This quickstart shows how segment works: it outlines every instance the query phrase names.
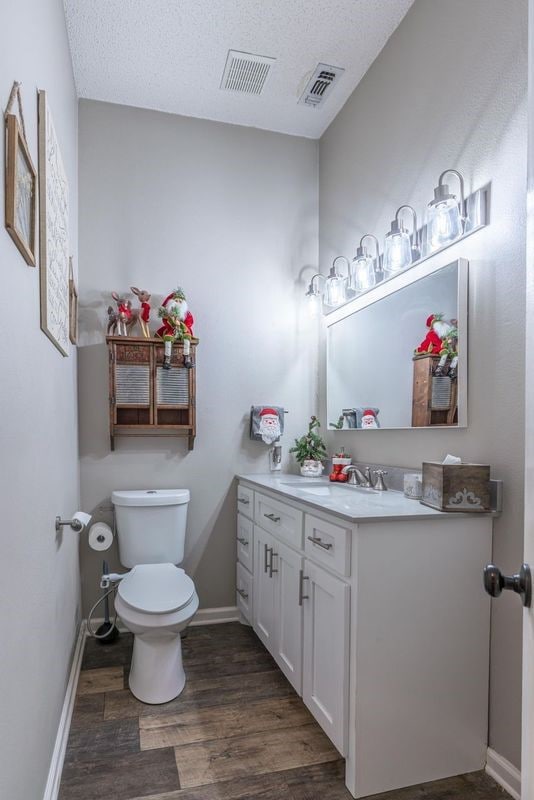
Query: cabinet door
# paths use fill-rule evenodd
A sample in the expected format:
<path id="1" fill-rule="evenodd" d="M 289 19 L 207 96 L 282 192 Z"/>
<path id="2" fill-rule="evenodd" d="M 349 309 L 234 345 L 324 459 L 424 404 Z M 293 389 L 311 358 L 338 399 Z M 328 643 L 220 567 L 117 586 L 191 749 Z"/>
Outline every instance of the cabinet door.
<path id="1" fill-rule="evenodd" d="M 282 671 L 298 693 L 302 694 L 302 646 L 303 612 L 302 602 L 300 598 L 301 574 L 304 559 L 300 555 L 276 540 L 273 540 L 273 560 L 275 584 L 275 648 L 273 654 Z"/>
<path id="2" fill-rule="evenodd" d="M 256 633 L 267 649 L 274 655 L 275 649 L 275 629 L 276 625 L 275 608 L 275 573 L 271 574 L 270 567 L 274 541 L 273 536 L 254 525 L 254 572 L 253 627 Z"/>
<path id="3" fill-rule="evenodd" d="M 305 559 L 304 564 L 304 598 L 303 698 L 306 705 L 342 755 L 346 756 L 346 732 L 348 716 L 348 689 L 349 617 L 350 613 L 348 585 Z"/>

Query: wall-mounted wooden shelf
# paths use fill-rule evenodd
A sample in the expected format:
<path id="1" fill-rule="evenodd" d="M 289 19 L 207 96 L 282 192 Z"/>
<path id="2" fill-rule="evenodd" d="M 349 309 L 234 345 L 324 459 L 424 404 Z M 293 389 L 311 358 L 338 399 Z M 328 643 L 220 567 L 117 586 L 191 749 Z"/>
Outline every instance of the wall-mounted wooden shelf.
<path id="1" fill-rule="evenodd" d="M 451 380 L 446 377 L 441 379 L 444 385 L 440 388 L 435 386 L 434 372 L 440 360 L 440 355 L 424 354 L 416 354 L 413 359 L 413 366 L 412 427 L 449 426 L 458 425 L 458 380 Z"/>
<path id="2" fill-rule="evenodd" d="M 188 438 L 188 449 L 193 450 L 196 431 L 196 365 L 188 369 L 184 366 L 183 343 L 174 343 L 170 369 L 163 369 L 164 343 L 158 338 L 108 336 L 109 375 L 110 440 L 111 450 L 115 449 L 115 436 L 179 436 Z M 191 339 L 191 357 L 195 365 L 197 339 Z"/>

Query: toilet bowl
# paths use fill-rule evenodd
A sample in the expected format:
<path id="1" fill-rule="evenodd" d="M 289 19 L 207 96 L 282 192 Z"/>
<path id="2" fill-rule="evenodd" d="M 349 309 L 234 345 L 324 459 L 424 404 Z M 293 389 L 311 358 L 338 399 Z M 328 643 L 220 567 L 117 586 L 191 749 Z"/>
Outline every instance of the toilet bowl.
<path id="1" fill-rule="evenodd" d="M 181 633 L 191 621 L 198 609 L 199 601 L 193 581 L 181 568 L 169 563 L 136 564 L 131 571 L 120 581 L 115 601 L 115 608 L 123 623 L 134 635 L 134 645 L 128 685 L 134 696 L 143 702 L 153 704 L 169 702 L 182 692 L 186 680 L 182 662 Z"/>

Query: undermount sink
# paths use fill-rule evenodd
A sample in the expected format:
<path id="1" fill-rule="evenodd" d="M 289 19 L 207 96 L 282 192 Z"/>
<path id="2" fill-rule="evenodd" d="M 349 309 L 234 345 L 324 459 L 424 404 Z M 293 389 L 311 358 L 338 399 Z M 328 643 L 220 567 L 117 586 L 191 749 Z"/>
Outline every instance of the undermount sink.
<path id="1" fill-rule="evenodd" d="M 304 492 L 320 496 L 328 496 L 332 494 L 336 491 L 356 490 L 368 494 L 379 494 L 379 492 L 371 487 L 367 488 L 359 486 L 349 485 L 347 483 L 340 485 L 334 483 L 327 485 L 322 484 L 318 485 L 311 482 L 315 479 L 311 478 L 309 483 L 303 480 L 299 481 L 281 481 L 282 485 L 298 489 Z"/>

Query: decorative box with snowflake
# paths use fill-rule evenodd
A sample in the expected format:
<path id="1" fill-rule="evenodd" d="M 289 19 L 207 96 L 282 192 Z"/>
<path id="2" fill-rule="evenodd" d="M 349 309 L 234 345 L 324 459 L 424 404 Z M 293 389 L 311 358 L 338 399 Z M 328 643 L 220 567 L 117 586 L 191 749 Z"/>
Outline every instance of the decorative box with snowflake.
<path id="1" fill-rule="evenodd" d="M 437 462 L 423 462 L 422 497 L 421 503 L 432 508 L 445 512 L 477 513 L 490 511 L 490 469 L 489 465 L 469 464 L 441 464 Z"/>

